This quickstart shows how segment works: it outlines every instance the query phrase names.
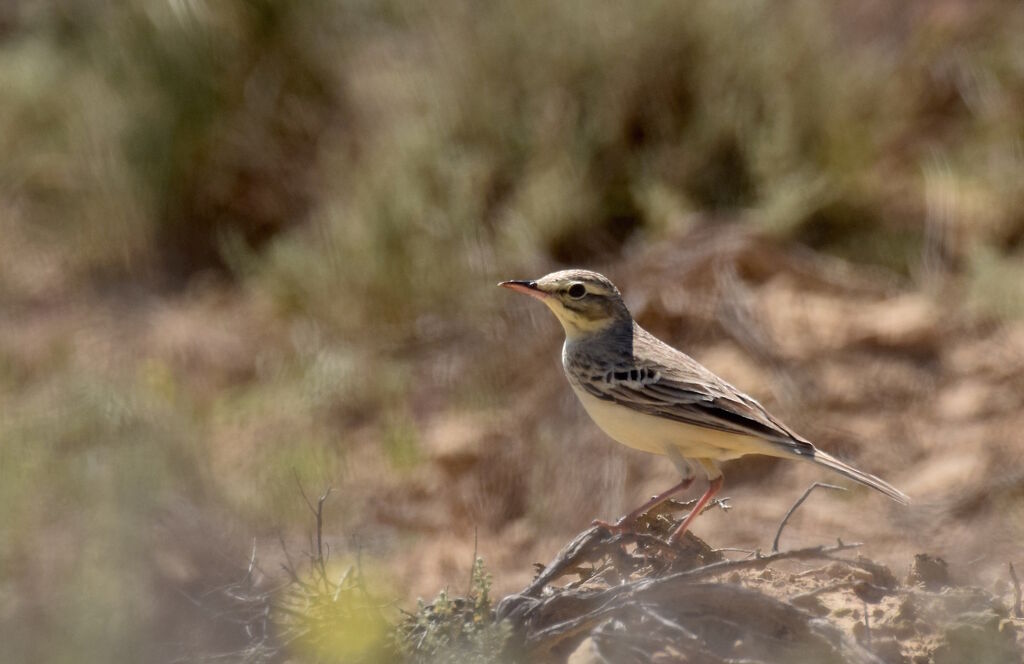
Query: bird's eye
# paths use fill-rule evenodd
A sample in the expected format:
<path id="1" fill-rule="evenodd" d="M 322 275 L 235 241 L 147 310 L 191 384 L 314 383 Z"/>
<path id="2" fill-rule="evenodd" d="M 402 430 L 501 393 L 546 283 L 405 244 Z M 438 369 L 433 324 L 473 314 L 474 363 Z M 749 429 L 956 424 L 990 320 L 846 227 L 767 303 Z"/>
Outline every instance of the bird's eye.
<path id="1" fill-rule="evenodd" d="M 585 286 L 581 283 L 574 283 L 569 287 L 568 291 L 568 295 L 574 299 L 580 299 L 587 293 Z"/>

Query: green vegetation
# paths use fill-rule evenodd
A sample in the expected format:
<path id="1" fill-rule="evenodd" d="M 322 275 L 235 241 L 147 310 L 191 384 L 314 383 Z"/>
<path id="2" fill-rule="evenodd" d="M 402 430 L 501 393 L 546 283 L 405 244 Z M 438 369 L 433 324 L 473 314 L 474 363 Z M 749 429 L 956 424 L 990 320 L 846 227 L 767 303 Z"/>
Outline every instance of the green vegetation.
<path id="1" fill-rule="evenodd" d="M 448 591 L 442 590 L 430 604 L 420 601 L 415 614 L 409 615 L 403 623 L 397 627 L 397 650 L 403 661 L 445 664 L 452 663 L 488 664 L 499 661 L 509 638 L 509 625 L 495 621 L 490 593 L 491 579 L 485 568 L 483 558 L 477 557 L 473 563 L 470 588 L 467 597 L 450 597 Z"/>
<path id="2" fill-rule="evenodd" d="M 854 260 L 873 261 L 906 273 L 919 269 L 929 237 L 941 236 L 939 251 L 968 270 L 973 245 L 1013 249 L 1022 235 L 1018 105 L 1024 85 L 1016 39 L 1021 14 L 994 2 L 955 20 L 930 14 L 908 33 L 877 31 L 900 12 L 864 17 L 818 3 L 723 3 L 686 9 L 660 1 L 633 7 L 605 1 L 579 8 L 529 2 L 470 8 L 457 1 L 422 4 L 239 1 L 211 5 L 188 3 L 152 7 L 130 2 L 90 9 L 29 11 L 6 42 L 0 75 L 10 93 L 0 115 L 8 150 L 2 178 L 27 206 L 26 221 L 77 247 L 72 263 L 93 271 L 183 279 L 206 266 L 227 264 L 265 289 L 288 311 L 300 310 L 351 336 L 368 320 L 393 329 L 422 314 L 451 315 L 446 289 L 452 280 L 556 261 L 577 262 L 608 256 L 637 234 L 651 241 L 701 211 L 726 219 L 743 209 L 752 223 Z"/>

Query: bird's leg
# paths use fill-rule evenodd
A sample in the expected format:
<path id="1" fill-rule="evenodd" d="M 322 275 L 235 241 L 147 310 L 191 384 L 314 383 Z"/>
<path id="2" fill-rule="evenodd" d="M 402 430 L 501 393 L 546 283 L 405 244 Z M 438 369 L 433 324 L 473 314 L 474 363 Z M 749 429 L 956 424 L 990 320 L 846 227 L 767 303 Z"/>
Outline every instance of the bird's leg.
<path id="1" fill-rule="evenodd" d="M 683 478 L 680 482 L 661 493 L 653 497 L 642 505 L 621 518 L 614 524 L 600 520 L 593 520 L 592 525 L 607 529 L 614 534 L 619 534 L 631 531 L 637 520 L 650 510 L 664 502 L 673 496 L 688 489 L 694 480 L 693 475 Z"/>
<path id="2" fill-rule="evenodd" d="M 652 509 L 677 494 L 686 491 L 694 481 L 695 473 L 693 465 L 683 457 L 678 448 L 672 445 L 666 445 L 664 451 L 680 473 L 682 477 L 681 481 L 664 492 L 653 497 L 648 501 L 625 516 L 621 518 L 614 525 L 597 519 L 592 524 L 603 527 L 614 533 L 619 534 L 631 530 L 639 518 Z"/>
<path id="3" fill-rule="evenodd" d="M 720 473 L 718 476 L 710 479 L 709 485 L 706 491 L 697 502 L 693 509 L 685 519 L 673 532 L 667 541 L 669 545 L 675 544 L 684 534 L 691 523 L 701 512 L 705 506 L 720 490 L 723 484 L 724 478 Z"/>

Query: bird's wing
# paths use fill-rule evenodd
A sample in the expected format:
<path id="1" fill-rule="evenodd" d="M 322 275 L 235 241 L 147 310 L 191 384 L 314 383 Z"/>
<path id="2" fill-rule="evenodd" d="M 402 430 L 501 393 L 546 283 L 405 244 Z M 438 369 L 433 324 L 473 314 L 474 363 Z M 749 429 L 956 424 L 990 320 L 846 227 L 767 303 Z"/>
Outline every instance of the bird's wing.
<path id="1" fill-rule="evenodd" d="M 904 504 L 911 502 L 908 496 L 880 478 L 855 468 L 819 450 L 770 414 L 756 401 L 719 378 L 690 357 L 661 342 L 637 326 L 634 333 L 647 337 L 641 340 L 644 353 L 638 358 L 637 353 L 623 354 L 615 361 L 602 365 L 600 370 L 595 369 L 597 362 L 591 362 L 589 379 L 578 381 L 578 386 L 599 399 L 616 403 L 640 412 L 684 423 L 757 438 L 765 443 L 761 453 L 777 456 L 793 456 L 815 462 L 856 481 L 871 487 Z"/>
<path id="2" fill-rule="evenodd" d="M 814 457 L 815 447 L 768 413 L 759 403 L 722 380 L 687 355 L 658 342 L 653 352 L 605 369 L 604 373 L 592 376 L 579 386 L 599 399 L 613 402 L 640 412 L 693 425 L 761 439 L 779 446 L 779 452 L 808 457 Z"/>

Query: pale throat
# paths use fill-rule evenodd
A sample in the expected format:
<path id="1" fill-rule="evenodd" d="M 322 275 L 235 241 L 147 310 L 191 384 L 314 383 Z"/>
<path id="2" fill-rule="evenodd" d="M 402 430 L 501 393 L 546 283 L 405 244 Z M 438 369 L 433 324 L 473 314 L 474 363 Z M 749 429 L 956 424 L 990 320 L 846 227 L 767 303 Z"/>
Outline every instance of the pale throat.
<path id="1" fill-rule="evenodd" d="M 611 327 L 615 322 L 615 318 L 607 317 L 596 319 L 591 319 L 565 309 L 554 303 L 546 303 L 555 314 L 564 329 L 567 340 L 571 342 L 578 341 L 604 331 Z"/>

